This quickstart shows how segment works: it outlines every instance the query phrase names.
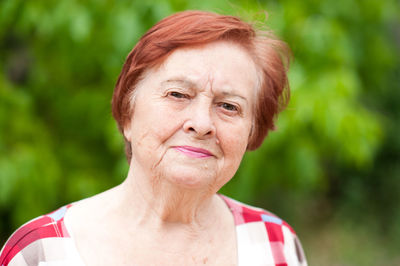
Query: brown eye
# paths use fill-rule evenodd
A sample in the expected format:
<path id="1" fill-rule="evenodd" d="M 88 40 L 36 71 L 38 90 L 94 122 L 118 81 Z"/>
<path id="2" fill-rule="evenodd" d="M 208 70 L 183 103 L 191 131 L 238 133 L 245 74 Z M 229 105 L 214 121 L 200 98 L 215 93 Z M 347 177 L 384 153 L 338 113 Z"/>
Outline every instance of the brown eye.
<path id="1" fill-rule="evenodd" d="M 181 99 L 183 98 L 187 98 L 187 95 L 177 92 L 170 92 L 169 95 L 175 98 Z"/>
<path id="2" fill-rule="evenodd" d="M 234 105 L 227 103 L 222 103 L 220 106 L 226 110 L 231 111 L 238 111 L 238 108 Z"/>

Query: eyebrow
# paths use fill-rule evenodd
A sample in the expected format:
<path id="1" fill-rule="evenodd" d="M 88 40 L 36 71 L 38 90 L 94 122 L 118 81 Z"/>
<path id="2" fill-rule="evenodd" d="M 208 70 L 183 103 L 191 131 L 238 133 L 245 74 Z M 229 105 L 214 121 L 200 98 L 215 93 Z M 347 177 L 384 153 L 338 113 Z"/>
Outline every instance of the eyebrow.
<path id="1" fill-rule="evenodd" d="M 223 91 L 222 93 L 224 96 L 228 96 L 237 97 L 242 99 L 247 102 L 247 99 L 244 97 L 238 94 L 227 91 Z"/>
<path id="2" fill-rule="evenodd" d="M 196 88 L 198 87 L 195 82 L 192 81 L 185 78 L 172 78 L 174 79 L 169 79 L 162 82 L 161 83 L 161 84 L 163 87 L 169 84 L 176 84 L 184 86 L 186 88 Z M 220 93 L 225 96 L 237 97 L 242 99 L 247 102 L 249 101 L 244 97 L 240 95 L 230 91 L 229 91 L 224 90 Z"/>
<path id="3" fill-rule="evenodd" d="M 160 83 L 162 84 L 160 85 L 165 86 L 172 83 L 173 84 L 177 84 L 181 85 L 185 87 L 191 88 L 196 87 L 196 84 L 193 82 L 184 78 L 178 78 L 174 79 L 169 79 Z"/>

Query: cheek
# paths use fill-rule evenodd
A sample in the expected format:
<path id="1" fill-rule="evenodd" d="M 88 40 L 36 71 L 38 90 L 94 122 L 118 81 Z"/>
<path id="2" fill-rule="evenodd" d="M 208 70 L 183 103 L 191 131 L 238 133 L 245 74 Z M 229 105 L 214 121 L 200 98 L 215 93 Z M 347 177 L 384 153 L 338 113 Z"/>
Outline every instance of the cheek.
<path id="1" fill-rule="evenodd" d="M 240 164 L 247 147 L 247 139 L 241 135 L 236 135 L 234 131 L 229 131 L 229 137 L 224 138 L 226 140 L 221 142 L 221 146 L 224 155 L 224 159 L 220 162 L 223 164 L 219 166 L 219 172 L 216 174 L 218 175 L 217 186 L 220 187 L 224 186 L 228 182 L 230 181 L 235 174 Z M 237 131 L 237 134 L 243 134 L 246 132 L 241 131 Z"/>
<path id="2" fill-rule="evenodd" d="M 142 110 L 134 115 L 134 119 L 131 125 L 132 131 L 132 143 L 138 148 L 145 149 L 145 152 L 153 153 L 157 149 L 171 137 L 179 128 L 179 120 L 176 115 L 169 111 L 162 108 L 156 108 L 152 106 L 152 108 L 147 108 L 147 110 Z"/>
<path id="3" fill-rule="evenodd" d="M 223 133 L 220 138 L 223 149 L 225 159 L 226 159 L 230 166 L 234 167 L 238 167 L 243 156 L 246 150 L 248 142 L 248 136 L 250 131 L 250 127 L 247 123 L 241 126 L 230 128 L 225 128 Z"/>
<path id="4" fill-rule="evenodd" d="M 224 150 L 225 157 L 230 166 L 236 169 L 239 165 L 241 161 L 246 150 L 247 144 L 247 138 L 246 140 L 239 138 L 229 142 L 227 142 L 225 152 Z"/>
<path id="5" fill-rule="evenodd" d="M 133 137 L 131 145 L 132 151 L 132 156 L 135 161 L 147 169 L 153 168 L 161 159 L 165 152 L 165 148 L 163 144 L 168 138 L 162 128 L 156 126 L 155 123 L 151 123 L 141 120 L 139 125 L 139 123 L 134 126 L 137 129 L 132 136 Z M 161 134 L 162 131 L 165 134 Z"/>

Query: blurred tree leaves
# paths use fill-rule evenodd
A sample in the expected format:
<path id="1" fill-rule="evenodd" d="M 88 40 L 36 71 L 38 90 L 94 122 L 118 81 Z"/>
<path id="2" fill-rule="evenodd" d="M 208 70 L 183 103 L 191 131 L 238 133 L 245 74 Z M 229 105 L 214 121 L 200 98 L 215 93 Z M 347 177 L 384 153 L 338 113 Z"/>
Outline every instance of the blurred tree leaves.
<path id="1" fill-rule="evenodd" d="M 113 87 L 126 56 L 140 36 L 156 22 L 171 13 L 186 9 L 202 9 L 264 21 L 264 10 L 268 10 L 267 24 L 292 47 L 294 57 L 290 77 L 292 93 L 290 105 L 279 118 L 277 131 L 271 133 L 259 150 L 247 154 L 236 176 L 222 191 L 238 199 L 273 210 L 294 224 L 304 224 L 312 229 L 315 224 L 345 217 L 356 222 L 361 218 L 373 220 L 378 231 L 389 237 L 399 236 L 400 168 L 400 109 L 399 105 L 400 93 L 400 13 L 398 1 L 350 0 L 303 1 L 285 0 L 185 1 L 181 0 L 155 1 L 61 0 L 57 1 L 39 0 L 35 1 L 3 0 L 0 5 L 0 238 L 4 239 L 19 225 L 36 216 L 54 209 L 61 205 L 92 195 L 120 183 L 125 177 L 127 169 L 122 140 L 111 117 L 110 104 Z"/>

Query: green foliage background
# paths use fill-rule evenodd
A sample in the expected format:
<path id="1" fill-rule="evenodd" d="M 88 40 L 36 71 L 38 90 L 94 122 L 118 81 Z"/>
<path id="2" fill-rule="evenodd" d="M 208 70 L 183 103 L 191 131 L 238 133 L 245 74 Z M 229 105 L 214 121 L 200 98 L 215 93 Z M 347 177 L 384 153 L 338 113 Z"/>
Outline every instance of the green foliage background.
<path id="1" fill-rule="evenodd" d="M 122 140 L 111 117 L 110 104 L 113 87 L 126 56 L 140 36 L 156 22 L 169 14 L 186 9 L 200 9 L 241 16 L 249 20 L 265 21 L 265 9 L 268 13 L 267 25 L 291 46 L 294 56 L 290 77 L 292 93 L 289 107 L 279 118 L 277 131 L 271 133 L 259 150 L 246 154 L 237 176 L 221 191 L 239 200 L 272 210 L 293 225 L 302 240 L 310 265 L 398 265 L 400 261 L 400 146 L 400 12 L 398 0 L 348 0 L 280 0 L 185 1 L 181 0 L 157 1 L 57 0 L 2 0 L 0 6 L 0 245 L 22 223 L 67 203 L 87 197 L 116 185 L 126 177 L 127 169 Z"/>

